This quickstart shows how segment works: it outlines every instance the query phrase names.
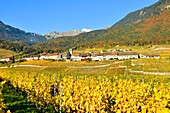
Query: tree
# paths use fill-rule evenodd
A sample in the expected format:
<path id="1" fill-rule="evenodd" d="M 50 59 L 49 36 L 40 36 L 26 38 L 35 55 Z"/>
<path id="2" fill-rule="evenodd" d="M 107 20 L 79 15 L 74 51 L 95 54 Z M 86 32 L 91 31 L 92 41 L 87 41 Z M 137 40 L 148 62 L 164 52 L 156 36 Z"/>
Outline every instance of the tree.
<path id="1" fill-rule="evenodd" d="M 69 51 L 67 54 L 67 59 L 71 59 L 71 55 Z"/>
<path id="2" fill-rule="evenodd" d="M 15 63 L 15 58 L 13 54 L 12 59 L 12 63 Z"/>

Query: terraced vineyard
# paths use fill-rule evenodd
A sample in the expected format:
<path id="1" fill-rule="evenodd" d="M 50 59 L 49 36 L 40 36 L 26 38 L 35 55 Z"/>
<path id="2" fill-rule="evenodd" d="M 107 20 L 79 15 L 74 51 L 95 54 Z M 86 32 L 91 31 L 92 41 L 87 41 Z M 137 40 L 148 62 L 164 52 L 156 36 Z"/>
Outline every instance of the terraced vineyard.
<path id="1" fill-rule="evenodd" d="M 64 67 L 73 66 L 77 67 L 84 66 L 96 66 L 103 65 L 111 62 L 107 61 L 103 62 L 60 62 L 49 60 L 32 60 L 30 61 L 29 61 L 21 63 L 23 65 L 34 65 L 45 66 L 49 66 Z"/>
<path id="2" fill-rule="evenodd" d="M 140 60 L 135 60 L 130 63 L 133 63 L 134 67 L 133 65 L 132 68 L 134 70 L 139 70 L 147 72 L 170 72 L 170 61 L 169 59 L 165 60 L 164 58 L 164 60 L 160 59 L 138 59 Z"/>

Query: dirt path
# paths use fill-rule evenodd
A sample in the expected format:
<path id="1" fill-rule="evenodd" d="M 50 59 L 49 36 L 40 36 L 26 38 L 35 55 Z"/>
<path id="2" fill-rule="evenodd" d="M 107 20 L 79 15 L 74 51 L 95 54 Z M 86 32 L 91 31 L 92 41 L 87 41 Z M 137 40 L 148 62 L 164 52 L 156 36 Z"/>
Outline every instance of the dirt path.
<path id="1" fill-rule="evenodd" d="M 127 70 L 131 73 L 135 73 L 147 75 L 170 75 L 170 72 L 147 72 L 139 70 L 125 69 Z"/>
<path id="2" fill-rule="evenodd" d="M 15 65 L 12 67 L 48 67 L 50 66 L 45 66 L 33 65 Z"/>
<path id="3" fill-rule="evenodd" d="M 100 67 L 107 67 L 113 64 L 119 64 L 119 63 L 122 63 L 123 61 L 118 61 L 111 64 L 97 65 L 97 66 L 81 66 L 81 67 L 76 67 L 76 66 L 65 66 L 69 68 L 100 68 Z M 50 66 L 40 66 L 40 65 L 21 65 L 21 64 L 18 64 L 18 65 L 11 65 L 10 67 L 44 67 L 45 69 L 46 67 L 50 67 Z M 1 68 L 9 68 L 9 67 L 1 67 Z M 55 66 L 52 66 L 52 67 L 55 67 Z M 57 66 L 56 66 L 57 67 Z"/>
<path id="4" fill-rule="evenodd" d="M 111 65 L 112 64 L 107 64 L 105 65 L 92 66 L 83 66 L 79 67 L 71 66 L 67 66 L 70 68 L 94 68 L 107 67 Z"/>
<path id="5" fill-rule="evenodd" d="M 127 70 L 127 66 L 118 66 L 118 68 L 126 68 L 125 70 L 129 71 L 131 73 L 141 74 L 148 75 L 170 75 L 170 72 L 146 72 L 142 70 L 136 70 L 128 69 Z M 125 61 L 119 61 L 115 62 L 111 64 L 100 65 L 94 66 L 83 66 L 79 67 L 73 66 L 67 66 L 65 67 L 72 68 L 78 68 L 76 69 L 80 68 L 78 69 L 83 68 L 95 68 L 108 67 L 114 64 L 118 64 L 123 62 Z M 32 65 L 14 65 L 10 67 L 41 67 L 46 68 L 50 66 L 46 66 Z M 0 67 L 3 68 L 10 68 L 8 67 Z M 133 65 L 133 60 L 132 63 L 131 65 Z M 54 65 L 53 67 L 55 67 Z"/>

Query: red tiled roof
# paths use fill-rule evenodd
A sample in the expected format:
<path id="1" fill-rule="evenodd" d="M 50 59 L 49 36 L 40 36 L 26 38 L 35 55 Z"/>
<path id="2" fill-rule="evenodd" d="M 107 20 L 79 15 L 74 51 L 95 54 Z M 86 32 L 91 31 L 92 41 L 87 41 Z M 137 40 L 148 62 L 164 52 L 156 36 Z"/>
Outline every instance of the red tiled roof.
<path id="1" fill-rule="evenodd" d="M 157 56 L 157 57 L 161 55 L 155 54 L 144 54 L 147 56 L 152 57 Z"/>
<path id="2" fill-rule="evenodd" d="M 90 54 L 88 53 L 80 53 L 79 56 L 84 57 L 90 56 Z"/>
<path id="3" fill-rule="evenodd" d="M 79 56 L 79 54 L 72 54 L 72 56 Z"/>
<path id="4" fill-rule="evenodd" d="M 47 54 L 47 56 L 55 56 L 60 54 L 58 53 L 54 53 L 50 54 Z"/>
<path id="5" fill-rule="evenodd" d="M 107 52 L 106 55 L 117 55 L 117 52 Z"/>
<path id="6" fill-rule="evenodd" d="M 139 55 L 139 53 L 135 52 L 119 52 L 118 55 Z"/>
<path id="7" fill-rule="evenodd" d="M 96 56 L 104 56 L 104 54 L 102 53 L 98 53 L 100 54 L 96 54 Z"/>
<path id="8" fill-rule="evenodd" d="M 8 55 L 4 58 L 10 58 L 14 55 Z"/>

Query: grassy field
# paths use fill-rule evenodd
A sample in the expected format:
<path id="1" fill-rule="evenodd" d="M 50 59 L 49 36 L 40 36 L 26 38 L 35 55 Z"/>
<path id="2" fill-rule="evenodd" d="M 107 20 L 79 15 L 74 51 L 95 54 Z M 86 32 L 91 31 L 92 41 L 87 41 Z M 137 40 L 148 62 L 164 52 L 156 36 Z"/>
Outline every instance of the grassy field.
<path id="1" fill-rule="evenodd" d="M 86 61 L 82 62 L 68 62 L 70 61 L 66 62 L 62 62 L 49 60 L 30 60 L 32 61 L 23 62 L 20 64 L 27 65 L 33 65 L 48 66 L 56 66 L 61 67 L 72 66 L 76 67 L 85 66 L 93 66 L 104 65 L 109 63 L 113 63 L 114 61 L 115 60 L 111 61 L 97 62 L 90 62 Z"/>
<path id="2" fill-rule="evenodd" d="M 134 66 L 131 66 L 131 69 L 135 70 L 139 70 L 149 72 L 170 72 L 170 59 L 140 59 L 132 61 Z"/>
<path id="3" fill-rule="evenodd" d="M 9 50 L 1 49 L 0 50 L 0 58 L 3 58 L 7 56 L 11 56 L 16 53 L 14 52 Z"/>

